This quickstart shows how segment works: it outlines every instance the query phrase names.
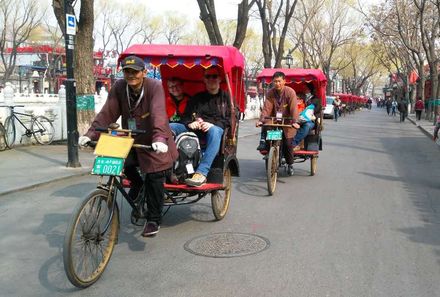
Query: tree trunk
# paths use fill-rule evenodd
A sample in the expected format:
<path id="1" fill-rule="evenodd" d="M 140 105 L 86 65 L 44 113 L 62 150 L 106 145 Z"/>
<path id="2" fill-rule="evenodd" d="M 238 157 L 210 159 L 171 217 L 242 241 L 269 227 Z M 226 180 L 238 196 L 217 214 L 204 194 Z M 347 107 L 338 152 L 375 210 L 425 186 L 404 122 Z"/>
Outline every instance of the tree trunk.
<path id="1" fill-rule="evenodd" d="M 78 131 L 81 136 L 90 125 L 95 115 L 94 106 L 95 81 L 93 71 L 94 64 L 93 57 L 93 43 L 94 9 L 94 1 L 90 0 L 81 2 L 80 16 L 77 25 L 77 29 L 75 41 L 74 64 L 74 74 L 76 81 L 77 107 L 78 121 Z M 65 19 L 64 0 L 53 0 L 52 5 L 60 28 L 65 36 Z"/>
<path id="2" fill-rule="evenodd" d="M 93 51 L 93 38 L 94 16 L 94 1 L 81 1 L 81 7 L 80 16 L 78 24 L 78 30 L 76 38 L 75 55 L 75 64 L 74 73 L 77 84 L 77 96 L 78 118 L 78 130 L 81 135 L 86 132 L 95 116 L 94 103 L 95 86 Z"/>
<path id="3" fill-rule="evenodd" d="M 219 28 L 216 16 L 214 0 L 197 0 L 200 10 L 200 18 L 204 24 L 210 41 L 211 45 L 223 45 L 223 40 Z"/>

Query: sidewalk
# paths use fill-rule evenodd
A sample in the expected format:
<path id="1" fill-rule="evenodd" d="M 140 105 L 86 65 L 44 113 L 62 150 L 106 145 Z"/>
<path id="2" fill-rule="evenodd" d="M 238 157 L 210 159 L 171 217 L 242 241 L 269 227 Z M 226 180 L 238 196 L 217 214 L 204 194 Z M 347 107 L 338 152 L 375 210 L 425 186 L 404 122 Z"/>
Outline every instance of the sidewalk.
<path id="1" fill-rule="evenodd" d="M 90 173 L 94 159 L 93 150 L 89 149 L 79 149 L 79 162 L 83 165 L 79 168 L 67 168 L 66 165 L 68 158 L 68 154 L 67 145 L 50 145 L 46 146 L 40 145 L 33 145 L 31 146 L 17 146 L 10 150 L 0 151 L 0 196 L 21 190 L 28 189 L 51 182 L 70 178 L 76 176 L 86 175 Z M 259 134 L 259 129 L 255 128 L 255 120 L 246 120 L 240 123 L 239 138 Z"/>
<path id="2" fill-rule="evenodd" d="M 420 121 L 416 121 L 416 117 L 415 114 L 409 114 L 407 118 L 407 119 L 415 125 L 426 135 L 431 139 L 433 138 L 434 128 L 433 121 L 429 120 L 427 120 L 422 117 Z M 440 145 L 440 142 L 438 141 L 437 140 L 437 144 Z"/>

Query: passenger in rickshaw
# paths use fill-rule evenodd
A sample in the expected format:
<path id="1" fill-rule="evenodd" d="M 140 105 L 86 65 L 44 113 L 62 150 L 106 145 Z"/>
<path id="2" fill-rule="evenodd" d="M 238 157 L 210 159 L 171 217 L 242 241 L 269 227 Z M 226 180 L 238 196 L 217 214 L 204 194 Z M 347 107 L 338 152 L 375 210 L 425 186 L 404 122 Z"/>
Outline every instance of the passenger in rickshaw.
<path id="1" fill-rule="evenodd" d="M 300 127 L 297 123 L 298 115 L 297 96 L 295 91 L 290 87 L 285 85 L 285 74 L 279 71 L 274 73 L 272 77 L 273 87 L 268 90 L 259 121 L 258 120 L 255 126 L 260 127 L 269 120 L 265 117 L 292 117 L 292 128 L 284 128 L 283 139 L 282 143 L 284 155 L 288 168 L 287 172 L 289 176 L 294 174 L 293 162 L 294 164 L 293 148 L 292 144 L 296 131 Z M 260 143 L 257 149 L 261 151 L 268 149 L 265 138 L 265 129 L 263 128 L 260 139 Z"/>
<path id="2" fill-rule="evenodd" d="M 303 112 L 306 116 L 300 121 L 300 125 L 294 127 L 299 129 L 298 130 L 292 142 L 293 150 L 296 151 L 300 149 L 300 144 L 302 140 L 306 137 L 315 126 L 315 122 L 320 118 L 320 114 L 322 109 L 321 100 L 314 95 L 314 87 L 312 83 L 306 83 L 304 92 L 305 94 L 306 108 Z M 313 118 L 306 115 L 307 107 L 311 107 L 309 106 L 313 105 Z"/>
<path id="3" fill-rule="evenodd" d="M 212 66 L 205 70 L 203 80 L 205 84 L 206 90 L 195 95 L 189 100 L 181 121 L 183 125 L 179 126 L 179 130 L 175 131 L 176 135 L 185 132 L 189 129 L 197 134 L 199 138 L 206 141 L 206 145 L 199 165 L 195 171 L 194 175 L 190 178 L 185 179 L 185 183 L 190 186 L 200 186 L 206 183 L 208 174 L 215 158 L 219 151 L 225 129 L 230 128 L 231 114 L 230 99 L 229 94 L 220 88 L 222 77 L 219 66 Z"/>
<path id="4" fill-rule="evenodd" d="M 184 93 L 184 83 L 182 79 L 175 77 L 171 77 L 173 78 L 168 79 L 167 84 L 169 95 L 166 99 L 166 107 L 167 115 L 169 119 L 170 123 L 170 127 L 175 135 L 179 134 L 186 129 L 181 122 L 186 106 L 190 97 L 188 94 Z"/>

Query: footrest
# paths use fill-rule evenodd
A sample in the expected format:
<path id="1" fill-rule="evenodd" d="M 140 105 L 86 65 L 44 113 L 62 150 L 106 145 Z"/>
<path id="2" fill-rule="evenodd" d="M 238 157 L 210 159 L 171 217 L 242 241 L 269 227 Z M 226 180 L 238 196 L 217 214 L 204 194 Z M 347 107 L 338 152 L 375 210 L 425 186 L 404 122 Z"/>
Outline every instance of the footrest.
<path id="1" fill-rule="evenodd" d="M 185 184 L 169 184 L 165 183 L 164 185 L 165 189 L 169 191 L 190 192 L 209 192 L 217 190 L 224 190 L 225 188 L 223 184 L 211 183 L 206 183 L 199 187 L 197 187 L 189 186 Z"/>
<path id="2" fill-rule="evenodd" d="M 312 155 L 310 156 L 318 155 L 319 153 L 319 151 L 315 151 L 303 150 L 297 150 L 299 151 L 294 151 L 294 155 Z"/>

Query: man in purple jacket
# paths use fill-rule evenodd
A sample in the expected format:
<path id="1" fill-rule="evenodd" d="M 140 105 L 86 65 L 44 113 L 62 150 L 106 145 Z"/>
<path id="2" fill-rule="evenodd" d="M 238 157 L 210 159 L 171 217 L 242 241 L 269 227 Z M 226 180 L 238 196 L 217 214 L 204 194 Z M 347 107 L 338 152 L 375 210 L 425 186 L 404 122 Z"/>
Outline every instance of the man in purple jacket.
<path id="1" fill-rule="evenodd" d="M 177 150 L 169 126 L 165 106 L 165 96 L 163 88 L 159 81 L 145 77 L 147 71 L 143 60 L 136 56 L 127 56 L 121 64 L 125 79 L 116 81 L 110 91 L 106 102 L 95 118 L 90 128 L 84 136 L 79 137 L 79 145 L 84 146 L 91 140 L 99 139 L 99 133 L 95 131 L 95 127 L 106 127 L 110 124 L 116 122 L 118 118 L 122 116 L 122 129 L 137 129 L 149 131 L 145 134 L 134 135 L 135 143 L 146 144 L 151 144 L 154 150 L 153 152 L 140 149 L 132 149 L 126 159 L 124 171 L 131 182 L 131 187 L 129 195 L 132 199 L 136 198 L 143 184 L 145 188 L 146 202 L 148 207 L 147 218 L 142 236 L 146 237 L 155 235 L 158 231 L 161 223 L 164 195 L 164 186 L 166 171 L 172 167 L 173 162 L 177 157 Z M 138 165 L 146 175 L 144 182 L 137 169 Z"/>

